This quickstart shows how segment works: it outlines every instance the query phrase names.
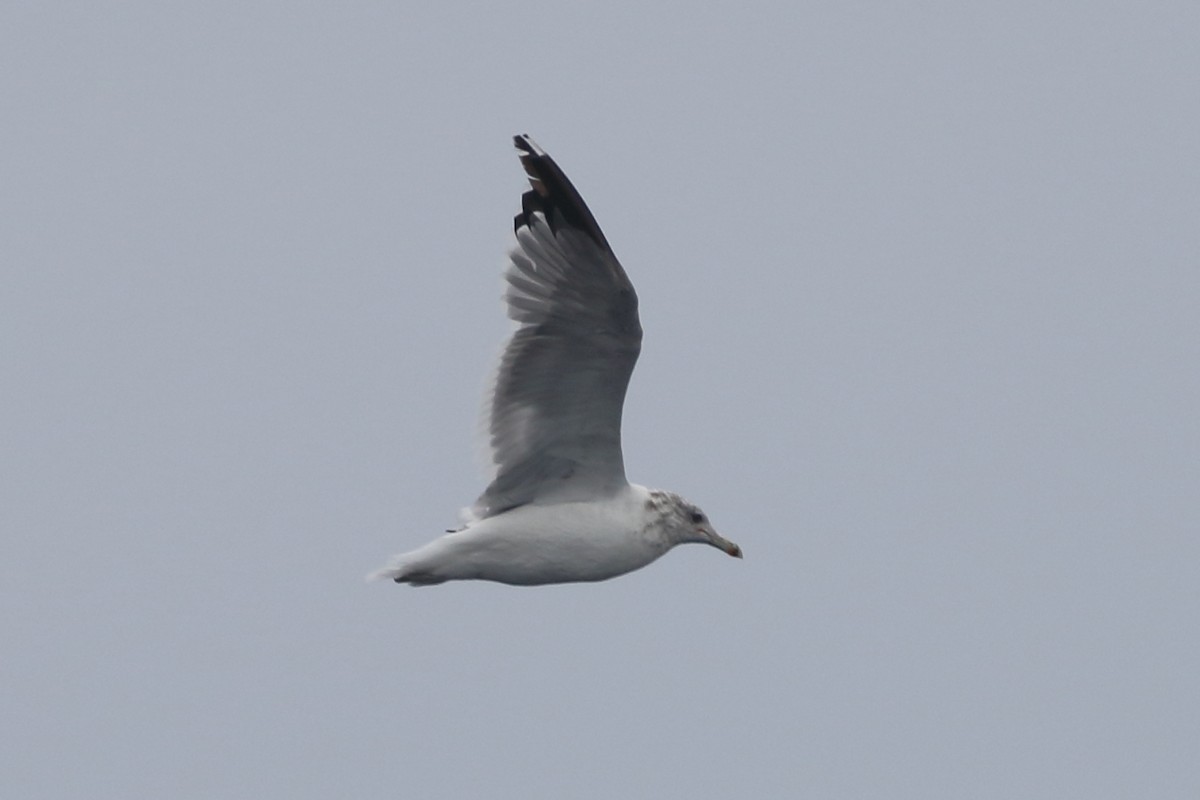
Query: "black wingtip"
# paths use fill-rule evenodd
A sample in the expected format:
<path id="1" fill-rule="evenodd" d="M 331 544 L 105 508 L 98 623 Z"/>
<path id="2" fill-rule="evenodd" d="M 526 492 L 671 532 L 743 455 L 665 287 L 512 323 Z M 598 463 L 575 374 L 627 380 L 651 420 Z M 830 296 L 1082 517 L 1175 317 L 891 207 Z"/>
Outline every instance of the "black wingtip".
<path id="1" fill-rule="evenodd" d="M 528 134 L 518 134 L 513 137 L 514 146 L 521 151 L 532 155 L 537 154 L 545 154 L 541 150 Z"/>
<path id="2" fill-rule="evenodd" d="M 530 216 L 536 212 L 542 212 L 552 228 L 562 223 L 583 230 L 599 245 L 611 252 L 611 248 L 598 224 L 577 190 L 551 157 L 527 134 L 513 136 L 514 145 L 520 153 L 519 157 L 524 168 L 531 187 L 522 197 L 522 212 L 514 218 L 514 229 L 519 231 L 521 227 L 528 225 Z"/>

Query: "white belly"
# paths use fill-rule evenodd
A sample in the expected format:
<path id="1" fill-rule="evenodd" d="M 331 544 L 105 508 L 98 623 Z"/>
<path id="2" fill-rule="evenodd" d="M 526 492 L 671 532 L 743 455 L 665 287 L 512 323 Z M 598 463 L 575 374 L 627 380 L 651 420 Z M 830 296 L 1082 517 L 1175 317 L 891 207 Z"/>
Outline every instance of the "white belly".
<path id="1" fill-rule="evenodd" d="M 427 582 L 461 579 L 481 579 L 521 585 L 603 580 L 640 568 L 664 554 L 669 547 L 659 536 L 646 534 L 645 489 L 630 486 L 628 491 L 602 503 L 566 503 L 546 506 L 528 505 L 473 523 L 462 531 L 451 533 L 401 558 L 406 572 L 427 576 Z"/>

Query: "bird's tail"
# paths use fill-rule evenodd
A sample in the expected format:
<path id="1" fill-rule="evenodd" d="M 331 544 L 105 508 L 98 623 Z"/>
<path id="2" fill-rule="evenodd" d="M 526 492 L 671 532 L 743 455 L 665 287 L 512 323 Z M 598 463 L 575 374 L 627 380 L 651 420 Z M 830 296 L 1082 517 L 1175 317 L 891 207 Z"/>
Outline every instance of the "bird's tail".
<path id="1" fill-rule="evenodd" d="M 398 559 L 395 559 L 382 568 L 368 574 L 365 579 L 368 582 L 375 582 L 384 580 L 403 581 L 402 577 L 404 573 L 405 567 Z"/>
<path id="2" fill-rule="evenodd" d="M 413 586 L 424 586 L 433 585 L 445 582 L 447 578 L 432 573 L 415 565 L 405 556 L 396 556 L 384 567 L 367 575 L 365 579 L 369 582 L 384 580 L 391 580 L 397 583 L 406 583 Z"/>

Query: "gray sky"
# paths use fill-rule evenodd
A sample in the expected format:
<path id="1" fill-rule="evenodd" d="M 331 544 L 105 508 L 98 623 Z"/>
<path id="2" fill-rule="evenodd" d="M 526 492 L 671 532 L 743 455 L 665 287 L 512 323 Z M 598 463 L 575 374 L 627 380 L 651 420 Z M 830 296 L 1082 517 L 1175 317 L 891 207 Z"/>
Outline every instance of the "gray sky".
<path id="1" fill-rule="evenodd" d="M 1193 798 L 1200 795 L 1200 322 L 1200 62 L 1196 3 L 966 4 L 530 4 L 434 8 L 437 4 L 5 4 L 0 13 L 0 438 L 0 636 L 0 796 L 35 798 L 221 798 L 440 797 Z M 685 493 L 747 552 L 743 563 L 702 547 L 681 548 L 644 570 L 603 584 L 525 589 L 469 583 L 422 590 L 362 583 L 364 573 L 437 535 L 482 488 L 475 433 L 485 378 L 505 334 L 500 275 L 524 181 L 509 137 L 529 131 L 577 183 L 639 290 L 647 340 L 625 412 L 626 463 L 632 480 Z"/>

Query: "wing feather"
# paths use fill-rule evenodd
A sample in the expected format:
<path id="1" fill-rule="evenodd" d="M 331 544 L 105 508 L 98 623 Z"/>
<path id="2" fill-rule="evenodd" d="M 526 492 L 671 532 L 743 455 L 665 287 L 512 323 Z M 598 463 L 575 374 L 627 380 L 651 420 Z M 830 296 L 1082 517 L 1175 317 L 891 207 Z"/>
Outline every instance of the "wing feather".
<path id="1" fill-rule="evenodd" d="M 620 439 L 621 413 L 627 386 L 640 350 L 642 334 L 634 288 L 582 198 L 554 161 L 526 135 L 513 139 L 532 187 L 522 197 L 522 212 L 515 217 L 516 245 L 510 253 L 506 297 L 509 316 L 519 324 L 502 354 L 491 401 L 489 428 L 495 477 L 473 507 L 475 517 L 487 517 L 530 502 L 550 503 L 608 495 L 626 485 Z"/>

